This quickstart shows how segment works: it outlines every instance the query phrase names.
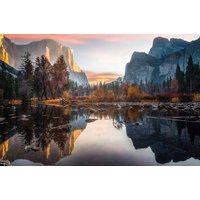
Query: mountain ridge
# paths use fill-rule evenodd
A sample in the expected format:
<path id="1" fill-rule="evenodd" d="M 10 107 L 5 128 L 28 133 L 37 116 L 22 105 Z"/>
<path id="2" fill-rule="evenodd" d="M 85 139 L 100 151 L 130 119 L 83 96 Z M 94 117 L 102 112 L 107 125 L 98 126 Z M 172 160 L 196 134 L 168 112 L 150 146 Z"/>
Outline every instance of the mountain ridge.
<path id="1" fill-rule="evenodd" d="M 189 42 L 182 39 L 176 38 L 172 38 L 168 39 L 163 37 L 158 37 L 154 38 L 152 47 L 149 52 L 148 54 L 154 57 L 158 58 L 162 58 L 180 50 L 186 47 Z"/>
<path id="2" fill-rule="evenodd" d="M 152 82 L 153 83 L 161 83 L 168 78 L 173 78 L 174 77 L 177 65 L 179 63 L 181 70 L 185 71 L 190 54 L 193 58 L 194 63 L 200 63 L 200 39 L 197 39 L 190 42 L 181 39 L 173 38 L 169 40 L 166 38 L 158 37 L 153 40 L 153 44 L 148 54 L 143 52 L 134 52 L 130 60 L 127 64 L 125 69 L 124 82 L 132 84 L 137 84 L 144 83 L 144 84 Z M 165 50 L 169 47 L 164 45 L 170 43 L 171 46 L 170 41 L 177 41 L 181 43 L 176 48 L 169 50 L 167 54 Z M 161 52 L 158 51 L 157 44 L 155 44 L 158 40 L 162 44 L 158 47 L 161 48 Z M 164 56 L 163 52 L 165 52 L 166 54 Z M 155 50 L 156 47 L 156 52 Z"/>

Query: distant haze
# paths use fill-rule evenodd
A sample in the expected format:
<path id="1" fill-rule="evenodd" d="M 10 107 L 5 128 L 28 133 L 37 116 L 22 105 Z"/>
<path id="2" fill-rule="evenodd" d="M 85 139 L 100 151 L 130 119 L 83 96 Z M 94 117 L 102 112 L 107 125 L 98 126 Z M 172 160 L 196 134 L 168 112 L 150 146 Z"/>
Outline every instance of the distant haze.
<path id="1" fill-rule="evenodd" d="M 6 34 L 4 35 L 14 42 L 18 44 L 23 44 L 44 39 L 53 39 L 63 44 L 72 48 L 74 52 L 75 59 L 78 65 L 85 71 L 91 84 L 100 81 L 110 82 L 120 76 L 124 76 L 125 66 L 127 62 L 129 62 L 133 52 L 136 51 L 144 52 L 148 53 L 152 45 L 153 39 L 159 36 L 167 38 L 180 38 L 189 41 L 197 39 L 200 35 L 182 34 L 119 34 L 55 34 Z"/>

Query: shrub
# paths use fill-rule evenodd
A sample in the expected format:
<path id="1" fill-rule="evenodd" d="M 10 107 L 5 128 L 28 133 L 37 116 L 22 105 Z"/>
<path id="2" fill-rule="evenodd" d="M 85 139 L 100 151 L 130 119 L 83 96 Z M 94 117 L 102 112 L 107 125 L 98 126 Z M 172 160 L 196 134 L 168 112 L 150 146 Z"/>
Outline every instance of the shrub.
<path id="1" fill-rule="evenodd" d="M 68 91 L 64 91 L 63 93 L 63 97 L 66 99 L 70 97 L 70 93 L 69 95 Z"/>
<path id="2" fill-rule="evenodd" d="M 171 100 L 172 103 L 176 103 L 180 102 L 180 98 L 178 97 L 173 97 Z"/>
<path id="3" fill-rule="evenodd" d="M 100 88 L 100 89 L 95 90 L 92 96 L 92 100 L 97 101 L 103 101 L 105 97 L 105 95 L 104 90 Z"/>
<path id="4" fill-rule="evenodd" d="M 193 99 L 192 95 L 186 94 L 181 94 L 179 97 L 181 102 L 191 102 Z"/>
<path id="5" fill-rule="evenodd" d="M 158 101 L 164 102 L 168 102 L 172 99 L 171 98 L 170 94 L 157 94 L 156 97 L 157 102 Z"/>
<path id="6" fill-rule="evenodd" d="M 18 99 L 13 99 L 9 101 L 9 104 L 14 105 L 21 105 L 22 103 L 22 101 Z"/>
<path id="7" fill-rule="evenodd" d="M 142 97 L 143 97 L 142 92 L 139 86 L 132 86 L 134 87 L 129 87 L 128 90 L 128 99 L 132 101 L 140 101 Z"/>
<path id="8" fill-rule="evenodd" d="M 106 93 L 106 98 L 105 96 L 106 100 L 110 101 L 113 101 L 115 99 L 115 95 L 113 91 L 112 90 L 108 90 Z"/>
<path id="9" fill-rule="evenodd" d="M 200 102 L 200 94 L 195 94 L 192 99 L 193 102 Z"/>

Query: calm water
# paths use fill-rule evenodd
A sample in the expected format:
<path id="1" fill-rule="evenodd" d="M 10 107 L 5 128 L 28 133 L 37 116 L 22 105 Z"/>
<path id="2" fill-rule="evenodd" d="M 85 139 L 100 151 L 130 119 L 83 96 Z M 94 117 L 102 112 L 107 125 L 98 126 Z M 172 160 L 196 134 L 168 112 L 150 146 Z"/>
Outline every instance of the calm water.
<path id="1" fill-rule="evenodd" d="M 169 109 L 160 109 L 149 107 L 144 107 L 136 106 L 121 108 L 106 107 L 99 109 L 70 108 L 43 106 L 26 105 L 24 106 L 0 108 L 0 160 L 9 160 L 12 165 L 200 165 L 200 124 L 197 116 L 192 113 L 189 114 L 181 110 Z"/>

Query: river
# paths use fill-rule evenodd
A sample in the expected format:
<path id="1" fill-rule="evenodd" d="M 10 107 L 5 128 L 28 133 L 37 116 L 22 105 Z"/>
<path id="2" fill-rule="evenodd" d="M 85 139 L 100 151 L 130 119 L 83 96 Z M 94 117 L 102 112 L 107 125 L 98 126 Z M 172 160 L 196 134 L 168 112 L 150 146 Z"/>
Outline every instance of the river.
<path id="1" fill-rule="evenodd" d="M 20 106 L 9 106 L 0 108 L 0 160 L 7 160 L 14 166 L 24 165 L 43 166 L 41 165 L 66 166 L 70 165 L 81 166 L 133 166 L 137 165 L 141 166 L 145 165 L 149 166 L 156 165 L 200 165 L 200 121 L 197 113 L 189 113 L 182 109 L 177 109 L 173 106 L 166 108 L 154 106 L 149 106 L 135 105 L 123 107 L 116 107 L 109 105 L 102 108 L 95 109 L 76 107 L 49 106 L 39 105 L 22 105 Z"/>

